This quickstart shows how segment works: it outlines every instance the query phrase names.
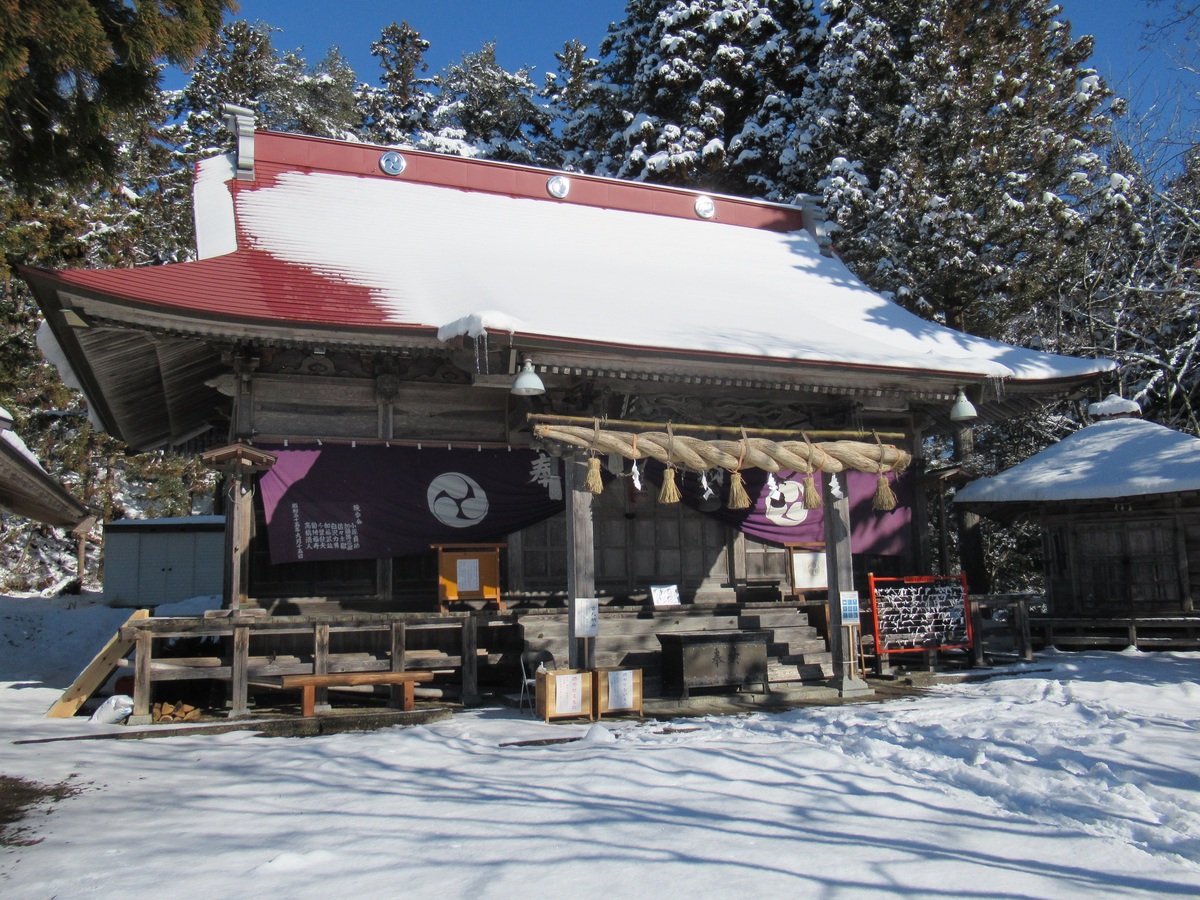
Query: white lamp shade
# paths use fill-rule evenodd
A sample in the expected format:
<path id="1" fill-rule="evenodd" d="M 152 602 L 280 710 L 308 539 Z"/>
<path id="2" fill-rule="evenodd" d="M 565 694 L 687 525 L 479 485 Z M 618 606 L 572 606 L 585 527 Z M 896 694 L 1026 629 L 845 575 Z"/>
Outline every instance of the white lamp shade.
<path id="1" fill-rule="evenodd" d="M 511 393 L 520 396 L 537 396 L 545 393 L 545 386 L 533 367 L 531 360 L 526 358 L 512 385 Z"/>
<path id="2" fill-rule="evenodd" d="M 978 418 L 977 410 L 967 398 L 963 389 L 959 387 L 956 398 L 950 410 L 949 417 L 952 422 L 968 422 L 973 421 Z"/>

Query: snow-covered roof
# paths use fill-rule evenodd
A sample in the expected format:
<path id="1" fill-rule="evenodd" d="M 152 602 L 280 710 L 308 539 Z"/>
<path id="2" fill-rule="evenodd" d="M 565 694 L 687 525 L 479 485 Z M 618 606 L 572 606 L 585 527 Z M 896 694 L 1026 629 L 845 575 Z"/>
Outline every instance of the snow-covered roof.
<path id="1" fill-rule="evenodd" d="M 443 341 L 486 333 L 565 346 L 604 346 L 678 354 L 849 366 L 1034 382 L 1076 379 L 1109 370 L 1111 362 L 1057 356 L 973 337 L 922 319 L 865 287 L 838 259 L 825 255 L 802 225 L 799 208 L 717 196 L 707 219 L 698 192 L 567 175 L 565 197 L 550 194 L 551 171 L 404 151 L 404 170 L 394 177 L 381 170 L 382 148 L 259 132 L 255 150 L 255 181 L 239 181 L 228 157 L 206 162 L 197 179 L 197 230 L 204 259 L 194 263 L 121 271 L 55 272 L 59 286 L 188 314 L 349 329 L 392 330 Z"/>
<path id="2" fill-rule="evenodd" d="M 1124 498 L 1200 490 L 1200 440 L 1156 423 L 1137 419 L 1123 418 L 1098 422 L 1086 427 L 997 476 L 979 479 L 956 493 L 955 502 L 966 504 L 1043 504 L 1063 501 Z"/>
<path id="3" fill-rule="evenodd" d="M 61 483 L 48 473 L 23 441 L 15 432 L 6 429 L 0 432 L 0 508 L 33 520 L 60 527 L 75 527 L 88 516 L 88 508 L 74 498 Z"/>

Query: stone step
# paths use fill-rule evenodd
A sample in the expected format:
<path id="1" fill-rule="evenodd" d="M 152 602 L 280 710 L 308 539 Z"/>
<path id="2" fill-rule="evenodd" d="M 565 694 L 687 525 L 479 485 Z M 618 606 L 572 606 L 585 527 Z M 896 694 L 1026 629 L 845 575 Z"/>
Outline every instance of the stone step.
<path id="1" fill-rule="evenodd" d="M 783 642 L 773 641 L 768 643 L 768 657 L 785 657 L 826 653 L 828 649 L 824 640 L 818 637 L 808 640 Z"/>
<path id="2" fill-rule="evenodd" d="M 779 683 L 822 680 L 826 678 L 832 677 L 832 664 L 813 663 L 787 664 L 770 661 L 768 665 L 768 678 L 771 683 Z"/>
<path id="3" fill-rule="evenodd" d="M 744 629 L 764 629 L 780 627 L 796 627 L 809 626 L 807 614 L 795 609 L 782 609 L 780 610 L 761 610 L 743 613 L 739 616 L 739 625 Z"/>

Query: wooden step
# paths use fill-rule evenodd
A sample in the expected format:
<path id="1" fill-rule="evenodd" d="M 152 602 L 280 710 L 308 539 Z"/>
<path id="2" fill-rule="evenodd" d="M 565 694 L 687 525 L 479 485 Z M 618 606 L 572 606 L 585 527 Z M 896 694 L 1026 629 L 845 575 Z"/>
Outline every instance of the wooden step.
<path id="1" fill-rule="evenodd" d="M 768 666 L 768 678 L 771 683 L 779 683 L 822 680 L 832 676 L 832 665 L 817 663 L 787 664 L 769 661 Z"/>

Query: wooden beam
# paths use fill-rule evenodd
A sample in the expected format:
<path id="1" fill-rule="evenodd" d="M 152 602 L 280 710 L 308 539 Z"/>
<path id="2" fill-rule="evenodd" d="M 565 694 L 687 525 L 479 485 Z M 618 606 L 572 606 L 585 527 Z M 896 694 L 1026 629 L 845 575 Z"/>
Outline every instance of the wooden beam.
<path id="1" fill-rule="evenodd" d="M 824 440 L 873 440 L 877 435 L 881 440 L 898 441 L 907 440 L 910 436 L 903 432 L 870 432 L 859 430 L 825 430 L 744 428 L 747 437 L 803 439 L 805 435 Z M 727 434 L 736 439 L 741 437 L 743 430 L 740 426 L 720 425 L 702 425 L 671 423 L 674 433 Z M 527 413 L 526 420 L 531 423 L 591 426 L 595 425 L 596 419 L 589 417 Z M 668 423 L 648 421 L 612 419 L 600 419 L 601 426 L 606 429 L 628 429 L 666 431 Z"/>
<path id="2" fill-rule="evenodd" d="M 122 659 L 134 646 L 134 640 L 122 638 L 120 629 L 113 636 L 44 715 L 49 718 L 64 718 L 74 716 L 82 705 L 102 686 Z M 149 617 L 149 610 L 141 609 L 132 613 L 125 625 Z"/>

